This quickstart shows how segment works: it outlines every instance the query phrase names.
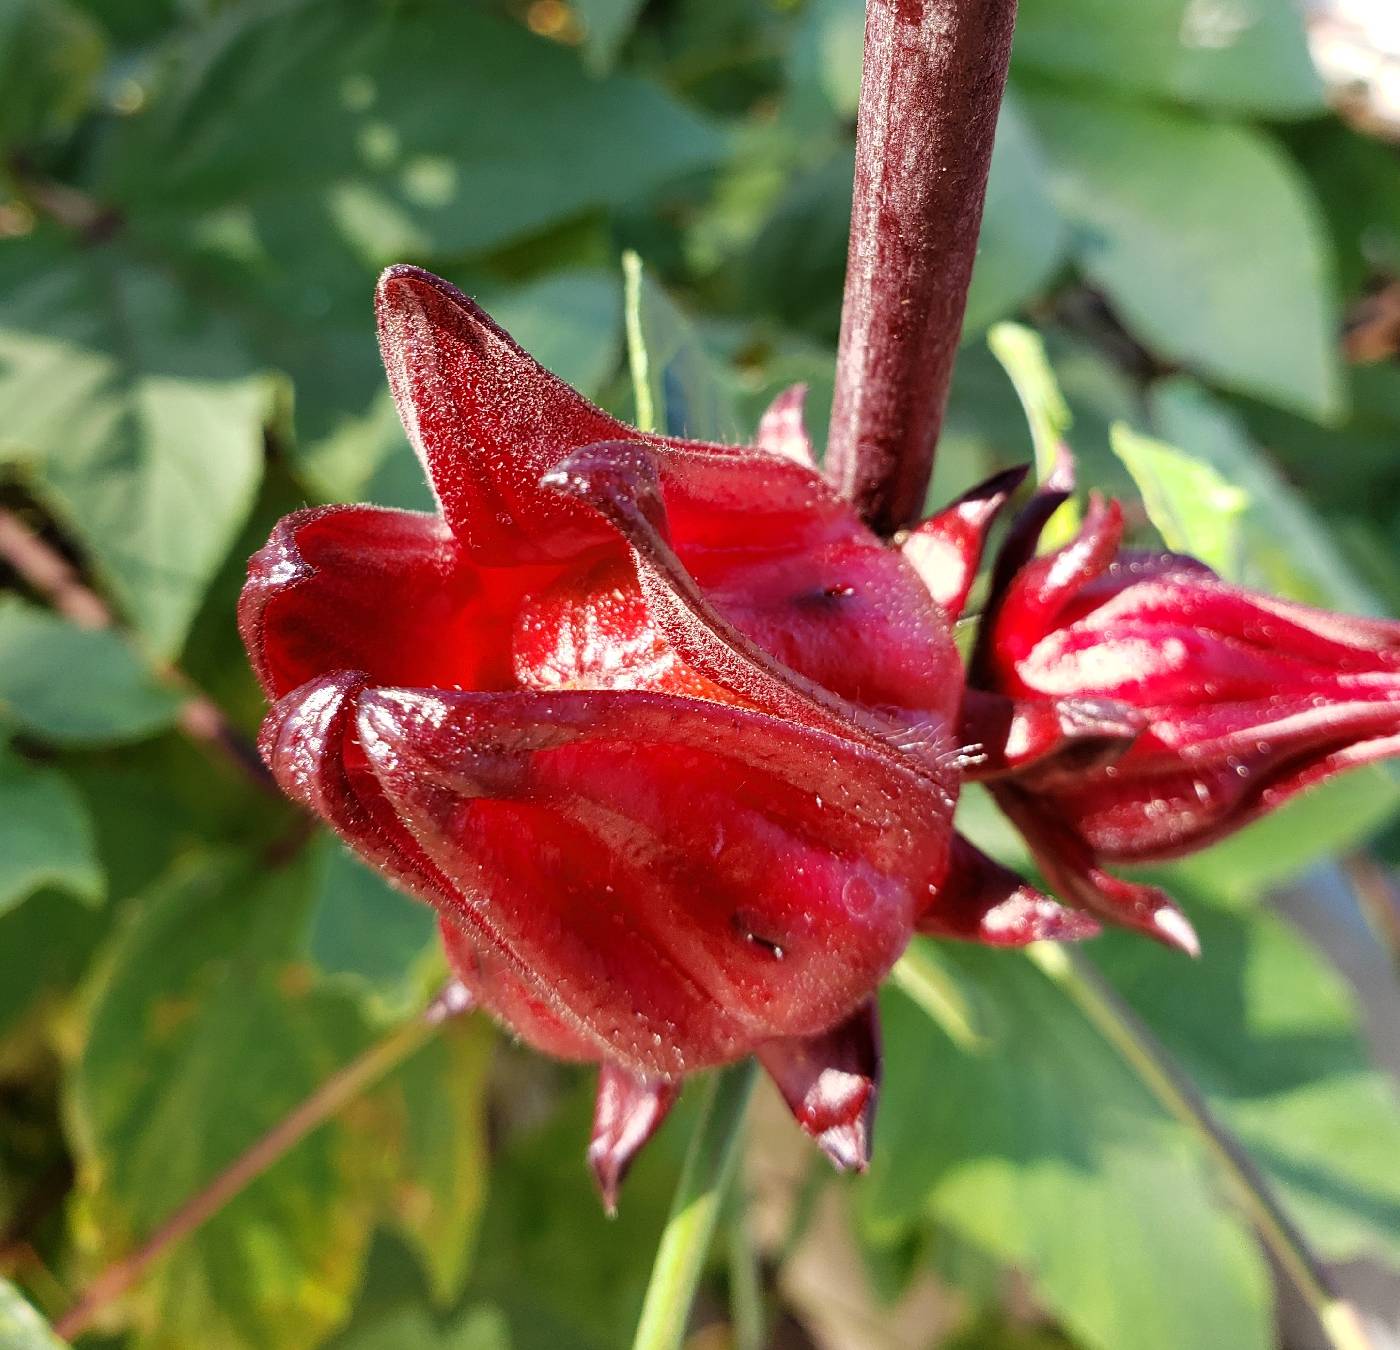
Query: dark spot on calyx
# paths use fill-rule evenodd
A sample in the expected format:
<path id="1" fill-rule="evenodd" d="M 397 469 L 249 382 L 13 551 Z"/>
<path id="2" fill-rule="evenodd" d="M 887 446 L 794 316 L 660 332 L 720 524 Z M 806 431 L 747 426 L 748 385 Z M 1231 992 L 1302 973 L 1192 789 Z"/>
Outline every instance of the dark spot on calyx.
<path id="1" fill-rule="evenodd" d="M 803 591 L 795 597 L 796 603 L 821 608 L 826 608 L 853 597 L 856 593 L 855 587 L 845 583 L 835 583 L 815 589 Z"/>
<path id="2" fill-rule="evenodd" d="M 777 940 L 754 931 L 748 916 L 740 912 L 734 914 L 731 921 L 736 931 L 744 941 L 775 961 L 782 961 L 785 956 L 785 947 Z"/>

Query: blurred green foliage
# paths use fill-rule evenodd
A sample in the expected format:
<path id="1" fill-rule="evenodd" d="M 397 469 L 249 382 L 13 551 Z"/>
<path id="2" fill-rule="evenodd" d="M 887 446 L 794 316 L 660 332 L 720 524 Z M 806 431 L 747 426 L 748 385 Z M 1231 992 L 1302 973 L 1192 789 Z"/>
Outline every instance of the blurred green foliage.
<path id="1" fill-rule="evenodd" d="M 407 259 L 468 287 L 546 365 L 625 416 L 635 411 L 625 368 L 622 253 L 634 249 L 648 269 L 636 299 L 656 416 L 675 430 L 742 438 L 779 388 L 806 381 L 813 435 L 824 437 L 844 266 L 863 7 L 854 0 L 0 0 L 0 504 L 70 560 L 118 617 L 117 630 L 82 629 L 11 571 L 0 626 L 0 1276 L 0 1347 L 54 1346 L 34 1307 L 51 1315 L 336 1068 L 421 1004 L 441 974 L 432 921 L 180 729 L 195 685 L 251 737 L 262 712 L 231 618 L 244 560 L 279 515 L 310 500 L 427 501 L 384 387 L 368 304 L 377 268 Z M 1025 0 L 935 496 L 1032 455 L 1031 434 L 984 332 L 1014 314 L 1038 328 L 1063 390 L 1086 482 L 1145 500 L 1138 523 L 1249 583 L 1348 610 L 1400 606 L 1400 361 L 1347 364 L 1339 332 L 1367 295 L 1400 280 L 1400 158 L 1328 115 L 1292 0 L 1215 7 L 1187 0 Z M 689 1120 L 685 1104 L 629 1180 L 619 1221 L 603 1220 L 584 1170 L 588 1077 L 517 1052 L 482 1024 L 456 1024 L 242 1194 L 107 1312 L 94 1346 L 282 1350 L 603 1350 L 628 1343 Z M 1198 1137 L 1168 1116 L 1062 992 L 1020 957 L 946 948 L 926 954 L 966 1024 L 954 1034 L 901 991 L 888 993 L 888 1077 L 873 1175 L 850 1186 L 854 1229 L 879 1300 L 935 1278 L 958 1313 L 958 1350 L 1066 1346 L 1095 1350 L 1261 1350 L 1274 1340 L 1269 1267 Z M 1394 776 L 1371 769 L 1162 877 L 1188 901 L 1207 953 L 1198 964 L 1116 937 L 1095 948 L 1110 977 L 1247 1145 L 1324 1257 L 1400 1263 L 1400 1118 L 1392 1085 L 1369 1064 L 1349 990 L 1320 954 L 1261 906 L 1264 889 L 1377 834 L 1400 814 Z M 967 828 L 1005 856 L 1016 848 L 972 795 Z M 716 1262 L 708 1310 L 722 1310 L 725 1280 Z"/>

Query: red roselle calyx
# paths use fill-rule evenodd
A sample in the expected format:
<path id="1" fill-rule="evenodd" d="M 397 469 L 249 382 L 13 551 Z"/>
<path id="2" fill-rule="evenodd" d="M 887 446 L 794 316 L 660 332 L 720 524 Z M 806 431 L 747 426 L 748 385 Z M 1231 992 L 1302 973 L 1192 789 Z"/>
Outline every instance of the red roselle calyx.
<path id="1" fill-rule="evenodd" d="M 1040 530 L 1071 487 L 1068 460 L 1015 524 L 997 563 L 973 661 L 961 735 L 983 746 L 983 762 L 973 773 L 987 780 L 1000 805 L 1023 833 L 1047 879 L 1064 899 L 1194 952 L 1197 943 L 1187 921 L 1159 890 L 1113 878 L 1100 864 L 1161 861 L 1203 848 L 1347 768 L 1400 754 L 1400 624 L 1333 614 L 1232 586 L 1192 557 L 1121 550 L 1122 514 L 1118 503 L 1093 499 L 1078 538 L 1052 553 L 1034 556 Z M 970 529 L 966 504 L 921 527 L 931 540 L 955 539 L 969 557 L 980 553 L 981 535 L 1005 496 L 996 482 L 970 498 L 982 509 Z"/>
<path id="2" fill-rule="evenodd" d="M 628 1160 L 663 1117 L 682 1076 L 755 1053 L 805 1127 L 840 1166 L 865 1165 L 879 1067 L 873 993 L 916 929 L 1002 944 L 1086 933 L 1093 925 L 1036 893 L 952 834 L 962 759 L 954 735 L 964 682 L 944 611 L 905 556 L 871 532 L 811 466 L 797 395 L 782 398 L 749 449 L 645 435 L 614 420 L 539 367 L 468 299 L 427 272 L 400 266 L 385 273 L 376 295 L 381 341 L 395 399 L 439 501 L 434 515 L 346 505 L 289 515 L 252 561 L 239 612 L 244 641 L 272 706 L 259 745 L 278 782 L 398 886 L 438 907 L 452 967 L 475 999 L 539 1050 L 603 1066 L 592 1159 L 609 1203 Z"/>

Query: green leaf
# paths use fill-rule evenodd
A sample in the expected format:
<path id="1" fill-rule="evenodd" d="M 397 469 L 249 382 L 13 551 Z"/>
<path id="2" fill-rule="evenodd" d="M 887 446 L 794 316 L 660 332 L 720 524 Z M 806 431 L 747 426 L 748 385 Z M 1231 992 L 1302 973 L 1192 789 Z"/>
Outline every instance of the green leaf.
<path id="1" fill-rule="evenodd" d="M 1206 956 L 1186 964 L 1147 944 L 1117 937 L 1100 944 L 1098 954 L 1115 983 L 1161 1039 L 1272 1180 L 1292 1217 L 1328 1260 L 1349 1260 L 1369 1253 L 1400 1268 L 1400 1178 L 1393 1164 L 1400 1151 L 1400 1107 L 1393 1084 L 1372 1066 L 1362 1040 L 1356 1007 L 1348 986 L 1294 930 L 1262 908 L 1226 909 L 1207 902 L 1190 906 Z"/>
<path id="2" fill-rule="evenodd" d="M 92 903 L 101 900 L 105 886 L 103 874 L 96 857 L 92 827 L 80 796 L 57 769 L 36 767 L 0 746 L 0 916 L 45 884 Z"/>
<path id="3" fill-rule="evenodd" d="M 275 267 L 282 239 L 300 236 L 301 284 L 312 304 L 319 284 L 315 247 L 347 247 L 371 265 L 431 254 L 454 256 L 484 250 L 579 214 L 642 199 L 664 183 L 712 163 L 722 145 L 712 128 L 654 86 L 627 77 L 592 81 L 569 51 L 452 0 L 429 0 L 390 12 L 365 0 L 306 0 L 229 9 L 184 45 L 171 87 L 149 112 L 124 124 L 107 189 L 136 213 L 211 211 L 242 236 L 250 251 Z M 238 98 L 218 97 L 217 90 L 234 88 Z"/>
<path id="4" fill-rule="evenodd" d="M 0 914 L 0 1034 L 9 1039 L 49 998 L 67 995 L 82 974 L 105 931 L 114 907 L 96 908 L 69 892 L 53 889 L 41 889 L 16 906 Z"/>
<path id="5" fill-rule="evenodd" d="M 1042 91 L 1029 98 L 1030 111 L 1051 161 L 1054 198 L 1076 230 L 1075 253 L 1088 279 L 1103 289 L 1136 336 L 1166 360 L 1184 362 L 1223 384 L 1318 418 L 1330 418 L 1340 411 L 1341 391 L 1335 335 L 1338 323 L 1327 241 L 1307 185 L 1270 140 L 1253 130 L 1195 119 L 1187 115 Z"/>
<path id="6" fill-rule="evenodd" d="M 406 1309 L 395 1311 L 335 1342 L 335 1350 L 510 1350 L 509 1330 L 501 1312 L 490 1305 L 472 1308 L 458 1317 L 446 1328 L 438 1328 L 422 1310 Z"/>
<path id="7" fill-rule="evenodd" d="M 1368 516 L 1388 530 L 1400 500 L 1400 464 L 1394 452 L 1400 433 L 1400 362 L 1380 362 L 1368 365 L 1351 365 L 1347 369 L 1350 416 L 1345 425 L 1327 429 L 1325 454 L 1317 425 L 1254 400 L 1231 399 L 1232 410 L 1243 420 L 1257 445 L 1264 446 L 1282 469 L 1286 478 L 1316 510 L 1329 512 L 1329 523 L 1335 524 L 1335 511 L 1354 516 Z"/>
<path id="8" fill-rule="evenodd" d="M 1310 58 L 1301 9 L 1288 0 L 1244 0 L 1227 4 L 1202 3 L 1198 0 L 1136 0 L 1127 6 L 1097 0 L 1022 0 L 1018 18 L 1015 55 L 1018 68 L 1042 71 L 1073 82 L 1182 101 L 1217 110 L 1277 117 L 1302 117 L 1325 109 L 1322 83 Z"/>
<path id="9" fill-rule="evenodd" d="M 122 1256 L 365 1045 L 366 1031 L 351 1001 L 316 990 L 306 970 L 292 959 L 310 894 L 308 865 L 273 871 L 251 859 L 195 857 L 146 897 L 133 922 L 117 935 L 94 993 L 81 1056 L 69 1080 L 69 1115 L 84 1185 L 80 1233 L 94 1262 Z M 127 1306 L 144 1350 L 183 1347 L 297 1349 L 316 1345 L 347 1313 L 371 1232 L 376 1185 L 392 1167 L 392 1157 L 367 1146 L 369 1136 L 333 1122 L 315 1131 L 149 1270 Z"/>
<path id="10" fill-rule="evenodd" d="M 190 9 L 182 0 L 75 0 L 84 10 L 99 20 L 103 27 L 119 42 L 126 43 L 148 42 L 165 35 L 165 31 L 182 18 L 193 18 L 199 11 Z"/>
<path id="11" fill-rule="evenodd" d="M 65 1343 L 56 1336 L 36 1311 L 9 1281 L 0 1279 L 0 1344 L 7 1350 L 63 1350 Z"/>
<path id="12" fill-rule="evenodd" d="M 858 109 L 865 19 L 864 4 L 859 0 L 811 0 L 804 8 L 803 19 L 792 47 L 790 81 L 794 94 L 798 99 L 818 92 L 830 112 L 846 123 L 854 121 Z"/>
<path id="13" fill-rule="evenodd" d="M 158 684 L 121 636 L 110 630 L 84 630 L 12 596 L 0 598 L 0 723 L 8 723 L 41 739 L 65 745 L 103 744 L 138 739 L 171 725 L 181 702 L 173 691 Z"/>
<path id="14" fill-rule="evenodd" d="M 1400 166 L 1392 149 L 1379 139 L 1368 137 L 1331 119 L 1319 120 L 1297 130 L 1289 139 L 1290 147 L 1312 179 L 1320 204 L 1327 214 L 1338 255 L 1338 268 L 1347 296 L 1364 293 L 1375 275 L 1400 275 Z"/>
<path id="15" fill-rule="evenodd" d="M 916 943 L 908 948 L 890 976 L 905 995 L 933 1020 L 947 1037 L 961 1048 L 974 1051 L 986 1042 L 986 1036 L 982 1029 L 987 1014 L 980 1006 L 981 992 L 975 980 L 969 978 L 957 963 L 943 958 L 941 945 L 930 943 Z"/>
<path id="16" fill-rule="evenodd" d="M 1099 1350 L 1264 1350 L 1272 1341 L 1268 1272 L 1246 1229 L 1220 1202 L 1195 1141 L 1174 1121 L 1164 1115 L 1120 1057 L 1040 973 L 1014 956 L 948 945 L 945 955 L 981 988 L 986 1040 L 974 1046 L 957 1046 L 899 991 L 885 995 L 886 1065 L 877 1148 L 864 1201 L 873 1234 L 887 1239 L 931 1220 L 1029 1274 L 1037 1294 L 1080 1343 Z"/>
<path id="17" fill-rule="evenodd" d="M 386 383 L 376 341 L 372 305 L 376 270 L 327 237 L 309 269 L 303 265 L 314 248 L 311 240 L 296 232 L 273 230 L 269 242 L 276 255 L 268 264 L 236 256 L 191 259 L 177 252 L 192 288 L 198 287 L 210 306 L 237 315 L 259 360 L 286 377 L 287 385 L 278 430 L 297 478 L 317 500 L 375 501 L 409 509 L 431 508 L 431 499 L 405 437 Z M 171 251 L 183 246 L 156 237 L 153 244 Z M 175 216 L 181 230 L 189 229 L 186 220 Z"/>
<path id="18" fill-rule="evenodd" d="M 1244 0 L 1226 5 L 1203 4 L 1198 0 L 1136 0 L 1130 8 L 1098 0 L 1020 0 L 1013 69 L 1128 94 L 1182 102 L 1213 110 L 1282 118 L 1307 117 L 1325 110 L 1324 89 L 1310 56 L 1301 12 L 1288 0 Z M 820 89 L 831 109 L 844 120 L 854 120 L 858 104 L 864 13 L 860 0 L 809 0 L 794 48 L 794 82 Z"/>
<path id="19" fill-rule="evenodd" d="M 272 840 L 285 840 L 298 825 L 290 804 L 274 794 L 249 791 L 249 782 L 230 764 L 212 760 L 208 748 L 184 736 L 168 734 L 111 752 L 64 756 L 64 773 L 81 794 L 95 830 L 99 857 L 107 877 L 109 897 L 120 902 L 145 892 L 161 879 L 176 859 L 213 841 L 226 845 L 265 849 Z"/>
<path id="20" fill-rule="evenodd" d="M 489 1021 L 480 1016 L 450 1023 L 389 1080 L 384 1091 L 402 1114 L 401 1165 L 391 1191 L 390 1214 L 393 1225 L 415 1250 L 427 1274 L 434 1301 L 444 1307 L 455 1305 L 471 1268 L 477 1230 L 486 1201 L 490 1166 L 486 1113 L 488 1079 L 495 1036 Z"/>
<path id="21" fill-rule="evenodd" d="M 1048 285 L 1066 256 L 1070 235 L 1052 197 L 1046 163 L 1037 138 L 1013 93 L 1003 102 L 999 119 L 975 264 L 964 323 L 964 339 L 1012 312 Z"/>
<path id="22" fill-rule="evenodd" d="M 711 355 L 692 322 L 661 287 L 650 281 L 635 253 L 624 257 L 626 327 L 638 426 L 644 429 L 658 429 L 672 435 L 733 444 L 748 440 L 741 430 L 732 381 Z"/>
<path id="23" fill-rule="evenodd" d="M 585 67 L 596 76 L 605 75 L 612 69 L 623 44 L 635 26 L 646 0 L 575 0 L 573 9 L 584 25 L 583 54 Z"/>
<path id="24" fill-rule="evenodd" d="M 1043 482 L 1055 468 L 1058 453 L 1074 420 L 1047 357 L 1044 342 L 1034 331 L 1016 324 L 1001 323 L 988 333 L 988 345 L 1012 381 L 1030 427 L 1035 453 L 1036 479 Z"/>
<path id="25" fill-rule="evenodd" d="M 965 344 L 959 353 L 929 501 L 933 510 L 997 470 L 1030 460 L 1035 452 L 1026 415 L 1018 399 L 1008 397 L 1006 370 L 984 342 Z M 1073 415 L 1074 450 L 1081 480 L 1116 496 L 1132 494 L 1132 479 L 1107 446 L 1111 424 L 1140 415 L 1141 398 L 1133 383 L 1098 350 L 1061 329 L 1047 328 L 1039 333 L 1053 377 Z"/>
<path id="26" fill-rule="evenodd" d="M 0 458 L 29 460 L 36 491 L 73 532 L 153 652 L 168 657 L 180 647 L 204 591 L 252 505 L 262 469 L 262 424 L 268 392 L 227 320 L 194 306 L 166 274 L 128 257 L 114 245 L 83 248 L 58 244 L 45 237 L 0 244 L 0 405 L 5 409 Z"/>
<path id="27" fill-rule="evenodd" d="M 834 124 L 827 132 L 835 147 L 826 157 L 811 163 L 813 137 L 801 138 L 798 150 L 788 149 L 788 159 L 803 156 L 798 165 L 788 163 L 774 170 L 787 181 L 751 246 L 744 284 L 749 305 L 757 301 L 780 317 L 834 340 L 837 334 L 848 243 L 853 173 L 853 151 L 842 129 Z M 1052 197 L 1046 162 L 1033 130 L 1012 93 L 1002 105 L 963 332 L 965 341 L 1044 290 L 1068 255 L 1069 232 Z M 855 6 L 858 32 L 863 8 Z"/>
<path id="28" fill-rule="evenodd" d="M 1044 484 L 1057 467 L 1073 417 L 1048 359 L 1044 343 L 1038 334 L 1020 325 L 1004 322 L 994 326 L 988 335 L 988 345 L 1012 382 L 1030 428 L 1035 457 L 1035 476 L 1038 483 Z M 1056 547 L 1072 538 L 1079 526 L 1080 514 L 1076 501 L 1065 500 L 1041 532 L 1041 548 Z"/>
<path id="29" fill-rule="evenodd" d="M 439 967 L 436 917 L 430 906 L 402 894 L 338 843 L 327 840 L 312 906 L 307 937 L 307 954 L 323 974 L 344 979 L 353 991 L 369 999 L 369 1010 L 378 1019 L 404 1016 L 421 1004 L 426 973 Z"/>
<path id="30" fill-rule="evenodd" d="M 610 1350 L 620 1344 L 619 1330 L 635 1327 L 645 1292 L 650 1264 L 663 1228 L 680 1169 L 679 1152 L 689 1137 L 697 1093 L 686 1094 L 629 1173 L 616 1219 L 606 1219 L 583 1158 L 592 1110 L 595 1077 L 591 1072 L 541 1126 L 518 1130 L 493 1158 L 490 1194 L 478 1244 L 479 1256 L 467 1296 L 492 1302 L 508 1314 L 514 1342 L 523 1350 Z"/>
<path id="31" fill-rule="evenodd" d="M 1193 555 L 1226 577 L 1237 578 L 1242 566 L 1241 518 L 1249 506 L 1248 494 L 1222 476 L 1211 464 L 1171 445 L 1143 436 L 1121 422 L 1112 428 L 1111 447 L 1128 468 L 1142 494 L 1149 517 L 1169 549 Z"/>
<path id="32" fill-rule="evenodd" d="M 0 104 L 0 145 L 18 146 L 28 139 L 65 131 L 84 113 L 92 99 L 107 55 L 101 29 L 79 8 L 65 0 L 0 0 L 0 88 L 5 92 Z"/>
<path id="33" fill-rule="evenodd" d="M 1151 421 L 1162 436 L 1244 493 L 1245 504 L 1239 519 L 1242 546 L 1237 567 L 1225 574 L 1244 584 L 1319 606 L 1375 615 L 1384 611 L 1377 597 L 1361 582 L 1333 540 L 1330 529 L 1249 437 L 1236 415 L 1197 383 L 1182 376 L 1155 385 L 1150 396 Z"/>
<path id="34" fill-rule="evenodd" d="M 748 248 L 742 284 L 748 304 L 769 311 L 785 323 L 802 328 L 834 343 L 839 332 L 841 302 L 849 230 L 854 160 L 852 147 L 843 140 L 820 162 L 799 168 L 786 163 L 779 171 L 785 183 Z"/>
<path id="35" fill-rule="evenodd" d="M 943 1344 L 939 1350 L 1074 1350 L 1074 1346 L 1058 1330 L 1051 1328 L 1024 1327 L 1017 1324 L 1009 1324 L 1003 1320 L 1004 1314 L 999 1313 L 979 1320 Z"/>

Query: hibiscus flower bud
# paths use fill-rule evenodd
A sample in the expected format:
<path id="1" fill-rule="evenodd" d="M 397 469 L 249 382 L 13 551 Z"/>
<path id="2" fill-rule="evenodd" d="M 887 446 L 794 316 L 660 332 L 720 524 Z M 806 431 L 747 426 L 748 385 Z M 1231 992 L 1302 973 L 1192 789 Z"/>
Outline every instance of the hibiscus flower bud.
<path id="1" fill-rule="evenodd" d="M 1056 551 L 1035 557 L 1035 542 L 1048 515 L 1068 493 L 1068 483 L 1059 480 L 1037 495 L 1011 533 L 994 572 L 992 594 L 983 619 L 962 724 L 962 736 L 985 747 L 978 775 L 988 780 L 1000 804 L 1024 833 L 1051 884 L 1066 898 L 1192 951 L 1196 942 L 1185 920 L 1159 891 L 1108 876 L 1100 862 L 1138 863 L 1168 859 L 1209 845 L 1345 769 L 1400 753 L 1400 624 L 1326 612 L 1231 585 L 1192 557 L 1122 550 L 1123 519 L 1118 503 L 1093 499 L 1078 537 Z"/>
<path id="2" fill-rule="evenodd" d="M 873 534 L 812 466 L 797 390 L 779 399 L 745 449 L 646 435 L 615 420 L 539 367 L 463 295 L 430 274 L 400 266 L 383 275 L 376 300 L 384 359 L 401 416 L 438 499 L 432 515 L 351 505 L 289 515 L 251 562 L 239 618 L 251 660 L 273 704 L 260 747 L 278 782 L 393 882 L 437 907 L 452 967 L 476 1001 L 542 1052 L 602 1066 L 592 1162 L 609 1204 L 628 1161 L 662 1119 L 684 1074 L 756 1054 L 803 1125 L 840 1166 L 865 1165 L 879 1066 L 872 993 L 917 929 L 1006 944 L 1084 932 L 1084 924 L 952 838 L 962 759 L 953 733 L 964 684 L 946 613 L 903 554 Z"/>

